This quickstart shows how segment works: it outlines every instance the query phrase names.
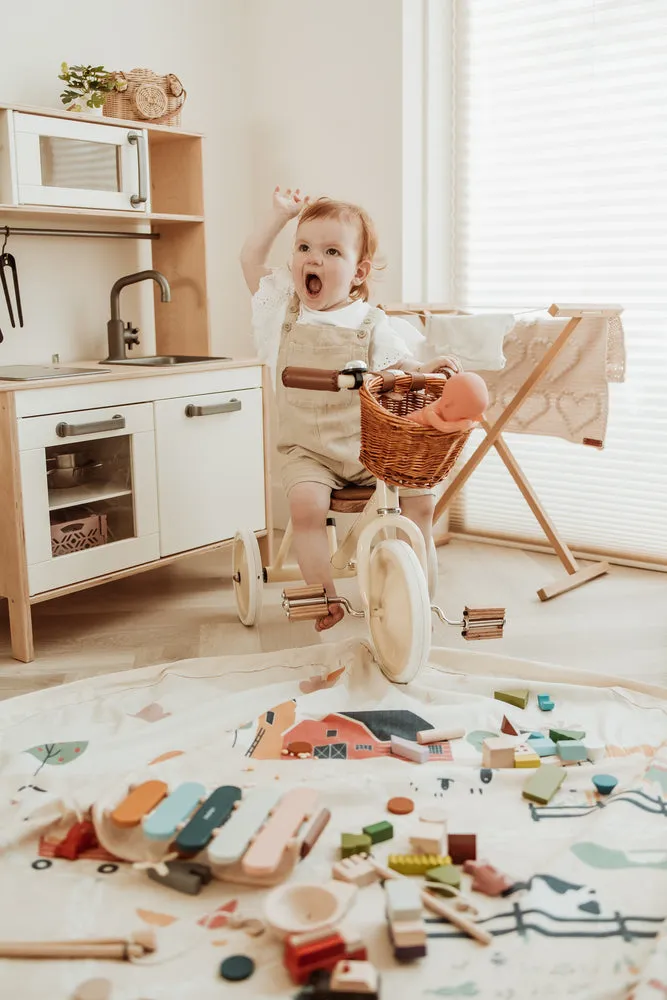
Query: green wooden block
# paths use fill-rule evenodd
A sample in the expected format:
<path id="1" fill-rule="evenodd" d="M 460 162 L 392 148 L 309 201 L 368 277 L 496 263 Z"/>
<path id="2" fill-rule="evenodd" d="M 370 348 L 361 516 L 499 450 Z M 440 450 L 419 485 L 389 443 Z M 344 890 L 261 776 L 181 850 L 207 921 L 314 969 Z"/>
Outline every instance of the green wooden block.
<path id="1" fill-rule="evenodd" d="M 382 821 L 363 828 L 363 833 L 368 836 L 373 844 L 385 841 L 393 838 L 394 832 L 392 824 L 387 821 Z"/>
<path id="2" fill-rule="evenodd" d="M 586 734 L 585 731 L 570 730 L 550 729 L 549 732 L 549 736 L 552 741 L 557 742 L 565 740 L 583 740 Z"/>
<path id="3" fill-rule="evenodd" d="M 446 895 L 446 888 L 460 889 L 461 881 L 461 867 L 449 864 L 430 869 L 425 873 L 425 877 L 430 881 L 438 882 L 440 890 Z"/>
<path id="4" fill-rule="evenodd" d="M 573 762 L 587 760 L 587 751 L 585 746 L 581 741 L 568 739 L 557 742 L 557 751 L 560 758 L 565 761 Z"/>
<path id="5" fill-rule="evenodd" d="M 494 692 L 494 698 L 522 709 L 526 708 L 529 698 L 529 691 L 526 689 L 514 689 L 506 691 L 499 690 Z"/>
<path id="6" fill-rule="evenodd" d="M 524 798 L 542 805 L 546 805 L 556 792 L 565 779 L 565 770 L 562 766 L 544 764 L 539 769 L 535 769 L 523 787 L 522 794 Z"/>
<path id="7" fill-rule="evenodd" d="M 359 853 L 369 853 L 371 846 L 371 837 L 365 834 L 355 834 L 343 833 L 341 836 L 341 858 L 347 858 Z"/>

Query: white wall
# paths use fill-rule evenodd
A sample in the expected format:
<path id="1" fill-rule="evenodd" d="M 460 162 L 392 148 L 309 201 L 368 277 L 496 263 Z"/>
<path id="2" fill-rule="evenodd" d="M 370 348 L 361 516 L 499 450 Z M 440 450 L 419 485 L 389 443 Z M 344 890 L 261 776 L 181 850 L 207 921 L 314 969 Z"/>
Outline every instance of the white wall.
<path id="1" fill-rule="evenodd" d="M 402 79 L 402 0 L 247 0 L 247 88 L 253 212 L 255 220 L 269 206 L 274 185 L 300 187 L 312 195 L 327 195 L 362 203 L 376 221 L 387 268 L 377 276 L 374 299 L 400 298 L 402 174 Z M 274 262 L 281 263 L 288 253 L 288 236 L 278 242 Z"/>
<path id="2" fill-rule="evenodd" d="M 207 217 L 208 278 L 213 353 L 247 353 L 247 302 L 237 262 L 238 249 L 247 228 L 251 193 L 248 171 L 247 115 L 242 78 L 245 61 L 245 0 L 116 0 L 107 8 L 65 7 L 50 0 L 26 0 L 4 5 L 0 67 L 0 102 L 62 109 L 59 99 L 62 83 L 57 78 L 60 62 L 99 64 L 115 69 L 150 68 L 161 73 L 176 72 L 189 93 L 182 117 L 182 127 L 205 133 L 205 206 Z M 0 295 L 0 325 L 6 337 L 0 348 L 0 364 L 49 360 L 55 351 L 65 360 L 105 357 L 110 286 L 117 277 L 146 266 L 147 244 L 136 241 L 13 237 L 8 248 L 17 258 L 25 319 L 24 330 L 11 330 Z M 155 338 L 152 327 L 152 289 L 147 284 L 123 290 L 120 309 L 124 318 L 139 321 L 145 339 L 140 353 L 150 353 Z"/>

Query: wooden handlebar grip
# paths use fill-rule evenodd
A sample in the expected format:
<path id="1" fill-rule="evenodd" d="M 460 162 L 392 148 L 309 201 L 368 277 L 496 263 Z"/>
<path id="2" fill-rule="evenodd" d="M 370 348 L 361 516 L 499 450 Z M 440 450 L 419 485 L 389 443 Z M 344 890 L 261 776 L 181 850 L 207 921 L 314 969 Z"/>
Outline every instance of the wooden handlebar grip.
<path id="1" fill-rule="evenodd" d="M 293 388 L 336 392 L 340 391 L 338 383 L 339 371 L 301 367 L 289 366 L 282 371 L 282 382 L 285 387 Z"/>

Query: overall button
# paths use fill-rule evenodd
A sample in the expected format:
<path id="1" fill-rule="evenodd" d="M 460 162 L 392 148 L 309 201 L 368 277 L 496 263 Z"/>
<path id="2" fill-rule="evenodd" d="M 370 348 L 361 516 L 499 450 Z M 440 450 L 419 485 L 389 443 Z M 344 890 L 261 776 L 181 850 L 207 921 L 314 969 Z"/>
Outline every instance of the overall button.
<path id="1" fill-rule="evenodd" d="M 360 340 L 364 340 L 366 337 L 366 332 L 364 331 L 359 331 L 357 334 L 357 338 Z"/>

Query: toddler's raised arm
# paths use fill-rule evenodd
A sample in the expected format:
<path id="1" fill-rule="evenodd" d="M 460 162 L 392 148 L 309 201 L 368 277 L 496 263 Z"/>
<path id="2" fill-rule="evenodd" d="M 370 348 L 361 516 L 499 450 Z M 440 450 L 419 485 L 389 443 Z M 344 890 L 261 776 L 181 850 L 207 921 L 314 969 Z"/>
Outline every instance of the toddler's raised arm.
<path id="1" fill-rule="evenodd" d="M 261 279 L 271 271 L 266 262 L 273 243 L 286 224 L 300 213 L 309 198 L 301 196 L 299 189 L 293 190 L 287 189 L 283 194 L 277 186 L 273 193 L 272 211 L 246 240 L 241 250 L 240 261 L 246 283 L 252 295 L 258 290 Z"/>

